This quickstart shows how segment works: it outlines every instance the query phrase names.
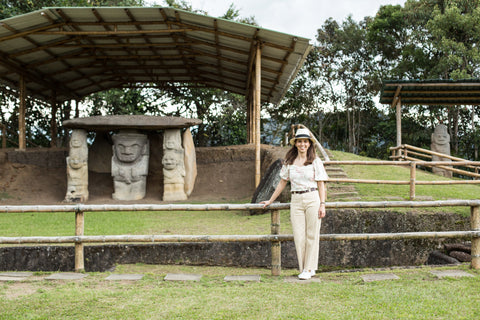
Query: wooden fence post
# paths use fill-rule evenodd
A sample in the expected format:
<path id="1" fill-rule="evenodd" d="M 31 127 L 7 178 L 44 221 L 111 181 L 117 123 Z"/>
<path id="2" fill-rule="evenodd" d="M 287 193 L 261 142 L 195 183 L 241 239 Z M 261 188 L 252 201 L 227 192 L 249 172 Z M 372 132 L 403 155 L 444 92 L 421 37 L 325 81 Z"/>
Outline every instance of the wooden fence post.
<path id="1" fill-rule="evenodd" d="M 410 164 L 410 200 L 412 200 L 412 202 L 415 198 L 415 192 L 416 174 L 416 163 L 413 161 L 411 161 Z"/>
<path id="2" fill-rule="evenodd" d="M 472 239 L 471 246 L 471 256 L 472 258 L 471 263 L 471 267 L 474 269 L 480 269 L 480 237 L 476 236 L 475 235 Z M 471 209 L 471 227 L 473 231 L 480 231 L 480 213 L 479 206 L 472 206 Z"/>
<path id="3" fill-rule="evenodd" d="M 271 241 L 271 250 L 272 268 L 272 272 L 271 270 L 273 276 L 280 276 L 281 272 L 281 241 Z M 280 210 L 271 210 L 271 235 L 278 235 L 280 231 Z"/>
<path id="4" fill-rule="evenodd" d="M 82 272 L 85 270 L 84 265 L 84 246 L 82 242 L 80 241 L 76 241 L 75 244 L 75 272 Z M 75 214 L 75 235 L 78 236 L 83 236 L 84 234 L 84 212 L 79 210 L 77 210 Z"/>

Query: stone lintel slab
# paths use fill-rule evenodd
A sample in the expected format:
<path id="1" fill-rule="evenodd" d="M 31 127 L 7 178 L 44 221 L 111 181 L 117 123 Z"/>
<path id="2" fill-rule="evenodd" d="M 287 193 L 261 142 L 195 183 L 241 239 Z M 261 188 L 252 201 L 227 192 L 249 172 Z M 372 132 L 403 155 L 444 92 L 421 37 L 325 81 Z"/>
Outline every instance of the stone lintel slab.
<path id="1" fill-rule="evenodd" d="M 256 282 L 260 282 L 260 275 L 241 275 L 237 276 L 226 276 L 224 277 L 224 281 L 245 281 Z"/>
<path id="2" fill-rule="evenodd" d="M 201 279 L 202 275 L 194 274 L 176 274 L 170 273 L 166 275 L 164 279 L 166 281 L 198 281 Z"/>
<path id="3" fill-rule="evenodd" d="M 469 273 L 462 270 L 433 270 L 429 272 L 439 278 L 450 277 L 473 277 L 473 275 Z"/>
<path id="4" fill-rule="evenodd" d="M 152 116 L 142 115 L 112 115 L 110 116 L 96 116 L 81 118 L 70 119 L 63 122 L 63 127 L 74 129 L 83 129 L 91 131 L 108 131 L 124 129 L 149 130 L 179 129 L 197 125 L 202 123 L 201 120 L 193 118 Z"/>
<path id="5" fill-rule="evenodd" d="M 144 275 L 142 274 L 112 274 L 105 278 L 105 280 L 114 281 L 137 281 L 142 279 Z"/>
<path id="6" fill-rule="evenodd" d="M 374 274 L 369 274 L 363 275 L 361 276 L 364 282 L 382 281 L 387 280 L 396 280 L 400 279 L 397 275 L 390 273 L 376 273 Z"/>
<path id="7" fill-rule="evenodd" d="M 79 280 L 84 278 L 88 276 L 88 274 L 76 273 L 55 273 L 45 278 L 47 280 Z"/>

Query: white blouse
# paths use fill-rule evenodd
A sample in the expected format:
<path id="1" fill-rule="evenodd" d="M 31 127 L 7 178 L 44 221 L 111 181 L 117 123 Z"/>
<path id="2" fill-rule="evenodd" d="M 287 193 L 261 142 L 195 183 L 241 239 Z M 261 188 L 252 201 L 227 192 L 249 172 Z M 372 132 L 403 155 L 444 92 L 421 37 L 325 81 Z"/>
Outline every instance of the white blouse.
<path id="1" fill-rule="evenodd" d="M 317 187 L 317 181 L 324 181 L 328 180 L 328 176 L 323 165 L 322 161 L 317 157 L 312 164 L 304 166 L 288 165 L 283 164 L 280 174 L 280 178 L 291 182 L 291 191 L 302 191 Z"/>

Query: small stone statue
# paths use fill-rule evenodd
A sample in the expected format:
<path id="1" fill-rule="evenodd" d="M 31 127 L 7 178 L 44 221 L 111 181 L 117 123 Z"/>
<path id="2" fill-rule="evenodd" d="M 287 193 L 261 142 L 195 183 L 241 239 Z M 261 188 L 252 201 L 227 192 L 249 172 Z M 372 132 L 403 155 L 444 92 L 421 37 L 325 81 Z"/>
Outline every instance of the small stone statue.
<path id="1" fill-rule="evenodd" d="M 167 129 L 164 134 L 164 147 L 163 145 L 164 152 L 162 161 L 164 178 L 164 190 L 163 201 L 169 201 L 186 200 L 187 196 L 185 192 L 185 175 L 184 152 L 181 141 L 181 134 L 180 129 Z"/>
<path id="2" fill-rule="evenodd" d="M 67 165 L 67 192 L 65 197 L 65 201 L 70 202 L 84 202 L 88 200 L 89 193 L 88 192 L 88 156 L 87 133 L 84 129 L 76 129 L 72 131 L 69 146 L 69 155 L 66 159 Z"/>
<path id="3" fill-rule="evenodd" d="M 114 187 L 113 199 L 118 200 L 138 200 L 144 198 L 146 193 L 146 180 L 148 173 L 149 151 L 149 142 L 147 136 L 133 131 L 126 130 L 112 136 L 113 142 L 113 152 L 111 173 L 113 177 Z"/>
<path id="4" fill-rule="evenodd" d="M 439 124 L 434 130 L 431 137 L 431 150 L 435 152 L 440 153 L 447 155 L 450 155 L 450 136 L 448 133 L 447 128 L 444 124 Z M 452 177 L 452 172 L 441 168 L 433 167 L 432 169 L 433 173 L 444 176 L 450 178 Z M 440 161 L 451 162 L 451 159 L 446 158 L 435 155 L 432 155 L 432 161 Z"/>

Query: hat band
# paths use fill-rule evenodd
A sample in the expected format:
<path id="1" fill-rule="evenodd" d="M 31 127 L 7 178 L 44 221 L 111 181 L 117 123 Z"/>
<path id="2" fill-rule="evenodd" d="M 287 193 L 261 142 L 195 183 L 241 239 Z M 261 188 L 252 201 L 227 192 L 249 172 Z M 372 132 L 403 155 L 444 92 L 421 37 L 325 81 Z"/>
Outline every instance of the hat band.
<path id="1" fill-rule="evenodd" d="M 304 138 L 311 139 L 311 136 L 310 136 L 306 134 L 298 134 L 300 135 L 296 135 L 295 138 L 295 139 L 299 139 Z"/>

